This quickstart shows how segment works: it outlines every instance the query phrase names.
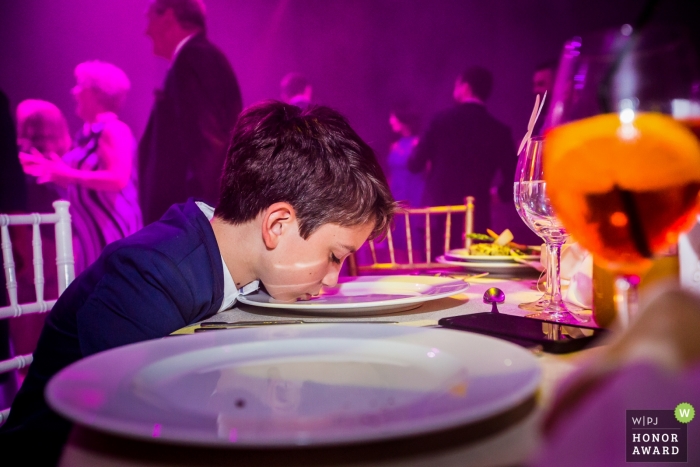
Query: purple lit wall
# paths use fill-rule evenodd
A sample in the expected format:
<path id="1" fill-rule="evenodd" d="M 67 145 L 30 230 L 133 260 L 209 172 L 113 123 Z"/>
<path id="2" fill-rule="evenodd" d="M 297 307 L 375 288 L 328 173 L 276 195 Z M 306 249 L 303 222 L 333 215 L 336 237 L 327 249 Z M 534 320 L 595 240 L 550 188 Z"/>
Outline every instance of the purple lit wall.
<path id="1" fill-rule="evenodd" d="M 392 138 L 387 123 L 389 109 L 394 101 L 411 99 L 427 120 L 434 112 L 451 104 L 451 91 L 455 77 L 469 63 L 489 66 L 496 78 L 495 91 L 488 108 L 512 128 L 516 140 L 522 136 L 531 107 L 530 80 L 534 64 L 558 55 L 560 45 L 567 37 L 591 29 L 631 21 L 643 2 L 635 0 L 613 2 L 600 0 L 424 0 L 207 0 L 210 38 L 229 56 L 241 84 L 245 106 L 264 98 L 278 98 L 280 77 L 291 70 L 305 73 L 314 84 L 315 102 L 330 105 L 347 115 L 357 130 L 384 157 Z M 152 104 L 153 90 L 161 84 L 168 64 L 152 55 L 150 40 L 144 36 L 146 0 L 26 0 L 1 2 L 0 11 L 0 86 L 9 96 L 13 105 L 26 98 L 42 98 L 56 103 L 68 117 L 72 132 L 79 126 L 69 91 L 73 84 L 72 70 L 77 63 L 94 58 L 112 62 L 125 69 L 133 84 L 121 117 L 129 124 L 138 139 L 143 131 Z M 662 2 L 674 9 L 679 0 Z"/>

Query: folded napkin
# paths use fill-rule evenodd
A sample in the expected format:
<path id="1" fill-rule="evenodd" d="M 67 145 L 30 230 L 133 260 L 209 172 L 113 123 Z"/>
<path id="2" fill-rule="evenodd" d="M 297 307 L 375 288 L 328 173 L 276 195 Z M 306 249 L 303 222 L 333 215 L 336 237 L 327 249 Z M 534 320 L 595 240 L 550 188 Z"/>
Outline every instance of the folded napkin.
<path id="1" fill-rule="evenodd" d="M 565 286 L 568 282 L 568 287 L 565 291 L 564 299 L 573 304 L 584 308 L 591 309 L 593 302 L 593 289 L 592 285 L 593 263 L 592 256 L 577 243 L 568 243 L 562 246 L 560 269 L 561 284 Z M 548 264 L 547 250 L 543 244 L 541 260 L 545 268 Z"/>

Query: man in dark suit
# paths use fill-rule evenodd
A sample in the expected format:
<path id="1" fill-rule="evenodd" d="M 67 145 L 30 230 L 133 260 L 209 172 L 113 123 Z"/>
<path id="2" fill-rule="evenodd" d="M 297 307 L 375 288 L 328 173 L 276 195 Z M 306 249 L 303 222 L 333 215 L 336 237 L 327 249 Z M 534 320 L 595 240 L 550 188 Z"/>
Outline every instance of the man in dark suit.
<path id="1" fill-rule="evenodd" d="M 139 177 L 140 203 L 146 225 L 160 218 L 173 203 L 182 202 L 192 195 L 213 204 L 217 199 L 222 167 L 231 131 L 242 108 L 242 101 L 238 83 L 229 62 L 222 52 L 206 38 L 204 6 L 201 0 L 153 0 L 147 12 L 148 24 L 146 34 L 152 38 L 155 54 L 172 62 L 166 78 L 163 90 L 156 93 L 156 99 L 147 127 L 139 145 Z"/>
<path id="2" fill-rule="evenodd" d="M 493 80 L 490 71 L 480 67 L 470 67 L 456 79 L 453 95 L 457 105 L 438 114 L 430 123 L 408 163 L 409 170 L 418 174 L 429 166 L 423 200 L 426 206 L 463 204 L 465 196 L 474 196 L 476 200 L 474 227 L 476 232 L 483 232 L 491 225 L 490 220 L 491 199 L 490 188 L 495 175 L 500 169 L 502 181 L 498 191 L 502 200 L 512 203 L 514 173 L 517 161 L 510 129 L 486 111 L 485 102 L 491 95 Z M 461 240 L 453 237 L 453 246 Z"/>

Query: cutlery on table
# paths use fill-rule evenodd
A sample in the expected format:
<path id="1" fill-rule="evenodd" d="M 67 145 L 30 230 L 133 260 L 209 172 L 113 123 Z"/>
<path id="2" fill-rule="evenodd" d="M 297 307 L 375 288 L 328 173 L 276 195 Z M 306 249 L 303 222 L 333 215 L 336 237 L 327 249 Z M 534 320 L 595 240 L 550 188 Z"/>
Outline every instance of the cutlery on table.
<path id="1" fill-rule="evenodd" d="M 346 323 L 379 324 L 398 324 L 398 321 L 384 321 L 354 320 L 332 321 L 315 321 L 293 320 L 277 320 L 275 321 L 239 321 L 228 323 L 230 322 L 204 322 L 200 324 L 200 327 L 194 330 L 195 333 L 213 330 L 230 329 L 269 325 L 305 324 L 323 324 Z"/>

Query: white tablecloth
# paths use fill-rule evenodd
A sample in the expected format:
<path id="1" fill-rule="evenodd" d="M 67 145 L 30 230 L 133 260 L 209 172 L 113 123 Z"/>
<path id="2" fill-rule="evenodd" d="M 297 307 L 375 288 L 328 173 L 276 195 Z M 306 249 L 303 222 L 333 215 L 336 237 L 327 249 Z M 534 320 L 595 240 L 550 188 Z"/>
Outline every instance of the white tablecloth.
<path id="1" fill-rule="evenodd" d="M 301 465 L 377 466 L 388 467 L 409 466 L 413 467 L 470 466 L 510 466 L 523 464 L 539 445 L 538 423 L 550 400 L 555 384 L 575 369 L 580 358 L 568 356 L 562 357 L 544 354 L 539 356 L 543 371 L 543 380 L 533 405 L 523 406 L 499 419 L 478 427 L 483 433 L 469 431 L 448 433 L 449 442 L 426 438 L 403 443 L 399 442 L 374 445 L 358 445 L 319 450 L 272 451 L 218 450 L 154 444 L 109 436 L 76 426 L 62 457 L 60 466 L 152 466 L 175 465 L 191 466 L 228 465 L 283 465 L 287 467 Z M 511 280 L 492 278 L 482 278 L 471 281 L 471 286 L 465 294 L 424 304 L 418 308 L 384 316 L 358 318 L 363 320 L 398 321 L 400 325 L 435 326 L 440 318 L 464 314 L 490 311 L 491 306 L 482 302 L 483 293 L 490 287 L 498 287 L 506 293 L 506 302 L 498 306 L 500 312 L 521 315 L 526 313 L 517 307 L 519 303 L 536 300 L 540 295 L 533 280 Z M 233 309 L 216 315 L 208 320 L 229 322 L 300 318 L 298 316 L 275 312 L 271 309 L 240 305 Z M 317 318 L 303 317 L 304 321 L 348 321 L 348 317 L 338 318 Z"/>

